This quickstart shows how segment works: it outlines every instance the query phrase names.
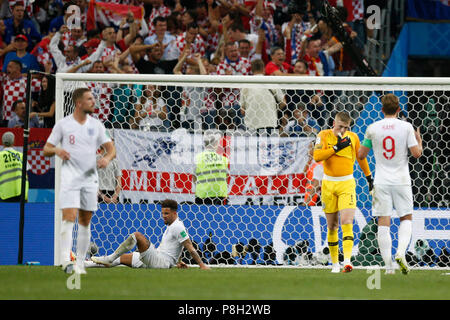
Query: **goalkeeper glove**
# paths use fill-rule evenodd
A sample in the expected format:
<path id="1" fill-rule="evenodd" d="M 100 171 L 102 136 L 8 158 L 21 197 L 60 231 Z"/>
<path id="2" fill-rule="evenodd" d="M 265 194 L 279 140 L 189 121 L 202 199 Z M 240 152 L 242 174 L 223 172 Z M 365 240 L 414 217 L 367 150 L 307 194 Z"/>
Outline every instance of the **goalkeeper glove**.
<path id="1" fill-rule="evenodd" d="M 373 183 L 373 179 L 371 175 L 367 175 L 369 176 L 366 176 L 367 182 L 368 182 L 369 192 L 370 194 L 372 191 L 374 186 Z"/>
<path id="2" fill-rule="evenodd" d="M 348 136 L 344 138 L 342 138 L 338 137 L 338 141 L 336 145 L 333 146 L 333 148 L 335 152 L 336 153 L 345 148 L 351 145 L 351 141 L 349 137 Z"/>

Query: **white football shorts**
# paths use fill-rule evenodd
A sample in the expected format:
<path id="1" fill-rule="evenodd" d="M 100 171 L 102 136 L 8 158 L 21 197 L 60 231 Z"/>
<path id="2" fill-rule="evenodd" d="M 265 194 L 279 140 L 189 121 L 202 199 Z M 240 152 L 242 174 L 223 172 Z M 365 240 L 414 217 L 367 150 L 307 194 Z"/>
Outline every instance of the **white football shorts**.
<path id="1" fill-rule="evenodd" d="M 140 254 L 140 259 L 144 264 L 147 268 L 163 269 L 167 269 L 170 268 L 175 265 L 172 258 L 171 258 L 167 255 L 158 251 L 152 243 L 150 243 L 150 245 L 148 249 Z"/>
<path id="2" fill-rule="evenodd" d="M 97 195 L 98 190 L 98 186 L 96 183 L 95 185 L 79 187 L 70 186 L 62 186 L 60 192 L 59 198 L 60 202 L 60 209 L 69 208 L 76 208 L 87 211 L 97 211 L 98 200 Z"/>
<path id="3" fill-rule="evenodd" d="M 373 200 L 372 204 L 374 216 L 391 216 L 394 208 L 398 217 L 402 217 L 409 214 L 413 214 L 413 199 L 412 190 L 411 186 L 403 185 L 404 186 L 388 185 L 375 185 L 373 192 Z"/>

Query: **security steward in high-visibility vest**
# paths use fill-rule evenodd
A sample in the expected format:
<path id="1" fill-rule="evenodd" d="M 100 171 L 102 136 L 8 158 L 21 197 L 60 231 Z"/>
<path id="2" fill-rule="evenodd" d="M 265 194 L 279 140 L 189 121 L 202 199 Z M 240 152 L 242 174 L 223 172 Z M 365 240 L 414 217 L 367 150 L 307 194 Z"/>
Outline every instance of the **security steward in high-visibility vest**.
<path id="1" fill-rule="evenodd" d="M 21 197 L 22 160 L 22 153 L 12 148 L 15 138 L 13 132 L 5 132 L 2 137 L 2 143 L 5 148 L 0 153 L 0 202 L 19 202 Z M 25 195 L 25 199 L 28 200 L 28 180 L 26 183 Z"/>
<path id="2" fill-rule="evenodd" d="M 221 134 L 212 130 L 207 130 L 204 135 L 203 139 L 205 150 L 197 155 L 195 161 L 196 161 L 195 180 L 196 184 L 195 201 L 196 204 L 209 204 L 220 205 L 225 204 L 228 194 L 227 175 L 228 177 L 228 166 L 229 162 L 227 158 L 221 155 L 216 152 L 220 142 Z"/>

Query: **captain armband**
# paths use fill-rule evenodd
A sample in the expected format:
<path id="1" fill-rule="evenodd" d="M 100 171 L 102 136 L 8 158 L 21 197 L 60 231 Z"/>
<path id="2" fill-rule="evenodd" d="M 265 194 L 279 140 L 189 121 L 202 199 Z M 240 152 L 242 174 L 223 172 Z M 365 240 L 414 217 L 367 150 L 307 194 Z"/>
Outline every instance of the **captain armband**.
<path id="1" fill-rule="evenodd" d="M 361 144 L 361 145 L 366 147 L 370 149 L 372 149 L 372 141 L 369 139 L 365 138 Z"/>

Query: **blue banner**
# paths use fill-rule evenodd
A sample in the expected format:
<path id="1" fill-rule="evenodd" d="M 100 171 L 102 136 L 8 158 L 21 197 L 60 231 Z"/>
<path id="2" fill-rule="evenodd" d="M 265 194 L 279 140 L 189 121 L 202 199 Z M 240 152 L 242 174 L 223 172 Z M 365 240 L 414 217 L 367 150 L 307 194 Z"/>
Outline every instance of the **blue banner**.
<path id="1" fill-rule="evenodd" d="M 410 18 L 425 20 L 450 20 L 450 2 L 447 0 L 408 0 L 407 5 L 407 17 Z"/>
<path id="2" fill-rule="evenodd" d="M 245 246 L 258 243 L 259 251 L 232 259 L 232 264 L 247 265 L 266 262 L 265 252 L 268 247 L 273 249 L 273 258 L 277 263 L 286 264 L 285 254 L 288 249 L 307 242 L 307 252 L 316 253 L 326 246 L 326 219 L 320 207 L 272 206 L 252 206 L 240 205 L 218 206 L 202 206 L 182 204 L 179 209 L 179 217 L 184 223 L 192 241 L 197 244 L 207 260 L 218 255 L 231 254 L 233 245 L 241 244 Z M 101 204 L 92 219 L 92 240 L 99 248 L 98 255 L 111 254 L 132 232 L 139 231 L 158 247 L 165 229 L 159 205 L 149 204 L 120 204 L 112 206 Z M 43 265 L 52 265 L 54 256 L 54 204 L 27 204 L 25 212 L 24 253 L 24 261 L 38 261 Z M 413 233 L 409 250 L 414 253 L 417 240 L 423 240 L 433 250 L 435 255 L 439 255 L 444 247 L 450 248 L 450 209 L 415 209 L 413 216 Z M 0 203 L 0 265 L 17 265 L 20 209 L 18 203 Z M 372 237 L 370 241 L 374 246 L 374 233 L 367 233 L 368 224 L 373 223 L 370 208 L 361 208 L 356 211 L 353 230 L 355 239 L 353 253 L 354 258 L 361 256 L 363 240 Z M 393 218 L 391 228 L 394 254 L 397 244 L 398 218 Z M 365 261 L 370 258 L 371 254 L 364 256 Z M 343 234 L 339 233 L 340 240 Z"/>
<path id="3" fill-rule="evenodd" d="M 450 57 L 450 23 L 440 23 L 410 22 L 404 24 L 401 32 L 398 38 L 382 76 L 385 77 L 408 77 L 408 61 L 409 57 L 425 57 L 429 59 L 440 59 Z"/>

